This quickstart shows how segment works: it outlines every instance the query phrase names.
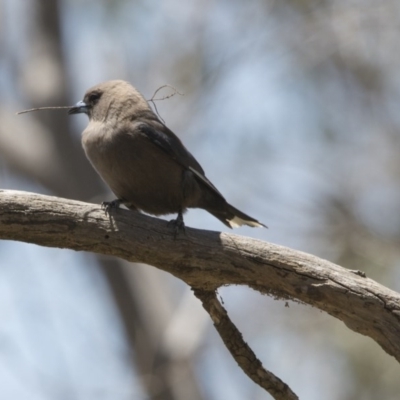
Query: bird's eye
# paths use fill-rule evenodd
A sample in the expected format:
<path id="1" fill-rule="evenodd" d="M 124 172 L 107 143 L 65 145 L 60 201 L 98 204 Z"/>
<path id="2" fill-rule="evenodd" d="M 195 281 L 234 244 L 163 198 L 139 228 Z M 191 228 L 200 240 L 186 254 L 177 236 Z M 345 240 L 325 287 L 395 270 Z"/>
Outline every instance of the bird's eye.
<path id="1" fill-rule="evenodd" d="M 97 102 L 100 98 L 102 93 L 100 92 L 95 92 L 91 93 L 88 97 L 89 102 L 92 104 L 98 103 Z"/>

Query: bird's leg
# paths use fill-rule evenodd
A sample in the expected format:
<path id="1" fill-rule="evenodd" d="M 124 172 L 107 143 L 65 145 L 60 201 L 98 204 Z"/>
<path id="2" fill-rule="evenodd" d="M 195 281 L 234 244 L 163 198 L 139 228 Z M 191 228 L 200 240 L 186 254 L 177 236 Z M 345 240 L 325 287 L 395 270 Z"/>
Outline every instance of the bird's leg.
<path id="1" fill-rule="evenodd" d="M 111 210 L 115 209 L 115 210 L 119 208 L 122 202 L 122 200 L 120 199 L 115 199 L 115 200 L 108 202 L 106 201 L 102 202 L 101 207 L 106 212 L 104 213 L 109 214 Z"/>
<path id="2" fill-rule="evenodd" d="M 182 231 L 185 233 L 186 233 L 185 226 L 183 218 L 183 212 L 180 210 L 178 213 L 177 218 L 169 221 L 168 224 L 168 225 L 173 227 L 174 233 L 174 237 L 176 238 L 179 232 Z"/>

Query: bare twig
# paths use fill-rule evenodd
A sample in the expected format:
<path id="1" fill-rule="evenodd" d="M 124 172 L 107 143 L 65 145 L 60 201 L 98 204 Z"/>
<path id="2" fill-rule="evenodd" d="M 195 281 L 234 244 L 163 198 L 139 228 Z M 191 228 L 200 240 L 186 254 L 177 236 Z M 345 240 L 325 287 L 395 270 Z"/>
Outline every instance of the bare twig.
<path id="1" fill-rule="evenodd" d="M 46 107 L 41 107 L 24 110 L 17 112 L 16 115 L 18 115 L 31 112 L 43 110 L 47 110 L 62 109 L 70 109 L 74 106 L 50 106 Z"/>
<path id="2" fill-rule="evenodd" d="M 159 87 L 154 93 L 152 97 L 149 101 L 155 102 L 153 101 L 159 101 L 167 99 L 172 97 L 178 94 L 182 96 L 185 94 L 179 92 L 176 88 L 171 85 L 167 84 L 164 85 Z M 159 91 L 165 88 L 167 88 L 165 87 L 171 88 L 173 91 L 174 92 L 161 98 L 157 99 L 155 97 Z"/>
<path id="3" fill-rule="evenodd" d="M 178 94 L 183 96 L 184 94 L 179 92 L 176 88 L 168 84 L 161 86 L 154 92 L 152 98 L 147 101 L 152 103 L 159 118 L 164 122 L 164 121 L 158 112 L 158 110 L 155 103 L 156 101 L 160 101 L 168 99 Z M 16 115 L 18 115 L 37 111 L 46 110 L 69 109 L 70 109 L 74 106 L 45 106 L 47 107 L 30 108 L 32 109 L 23 110 L 16 113 Z M 158 92 L 166 87 L 170 88 L 174 91 L 171 94 L 164 96 L 161 98 L 155 98 Z"/>
<path id="4" fill-rule="evenodd" d="M 279 400 L 298 400 L 298 396 L 281 380 L 272 373 L 266 370 L 247 343 L 245 342 L 241 333 L 228 316 L 227 312 L 218 300 L 215 291 L 211 291 L 193 288 L 194 294 L 202 303 L 204 308 L 209 314 L 214 323 L 214 325 L 225 345 L 235 360 L 244 372 L 256 383 L 269 392 L 274 399 Z"/>
<path id="5" fill-rule="evenodd" d="M 182 96 L 185 94 L 179 92 L 176 88 L 168 84 L 166 84 L 164 85 L 159 87 L 154 93 L 152 97 L 152 98 L 147 101 L 152 103 L 157 114 L 162 122 L 165 123 L 164 119 L 161 117 L 156 106 L 155 101 L 160 101 L 168 99 L 178 94 Z M 155 97 L 159 91 L 166 87 L 170 88 L 174 91 L 171 94 L 164 96 L 161 98 L 155 98 Z"/>

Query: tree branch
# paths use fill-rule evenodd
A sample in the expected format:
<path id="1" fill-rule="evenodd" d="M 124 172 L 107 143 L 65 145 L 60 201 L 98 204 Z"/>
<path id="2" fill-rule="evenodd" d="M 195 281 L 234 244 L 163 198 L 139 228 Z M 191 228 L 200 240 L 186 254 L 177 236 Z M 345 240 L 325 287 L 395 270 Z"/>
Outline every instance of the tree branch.
<path id="1" fill-rule="evenodd" d="M 214 323 L 215 327 L 222 339 L 225 345 L 235 360 L 245 373 L 256 383 L 267 391 L 277 400 L 298 400 L 298 396 L 283 382 L 273 374 L 265 369 L 262 364 L 248 345 L 244 340 L 240 332 L 230 319 L 225 309 L 218 300 L 215 291 L 207 291 L 199 289 L 194 289 L 195 296 L 201 300 L 204 308 L 209 314 Z"/>
<path id="2" fill-rule="evenodd" d="M 99 206 L 66 199 L 15 191 L 0 190 L 0 239 L 8 239 L 39 244 L 45 246 L 67 248 L 117 256 L 129 261 L 146 263 L 168 272 L 184 281 L 199 293 L 213 292 L 222 285 L 237 284 L 246 285 L 265 294 L 269 294 L 282 299 L 292 299 L 317 307 L 342 321 L 351 329 L 372 338 L 388 353 L 400 361 L 400 295 L 368 278 L 311 255 L 280 246 L 236 235 L 186 228 L 187 235 L 180 235 L 175 239 L 165 221 L 121 209 L 107 217 Z M 202 297 L 205 308 L 207 303 Z M 245 371 L 250 377 L 252 372 Z"/>

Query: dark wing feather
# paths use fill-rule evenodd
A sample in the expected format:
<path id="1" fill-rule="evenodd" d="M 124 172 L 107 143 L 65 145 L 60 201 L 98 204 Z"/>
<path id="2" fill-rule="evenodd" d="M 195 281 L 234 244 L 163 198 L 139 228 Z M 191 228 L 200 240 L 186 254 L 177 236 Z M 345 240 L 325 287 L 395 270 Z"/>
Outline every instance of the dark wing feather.
<path id="1" fill-rule="evenodd" d="M 136 128 L 149 139 L 152 143 L 160 148 L 179 164 L 184 168 L 191 171 L 197 179 L 218 195 L 222 197 L 222 195 L 212 183 L 207 179 L 201 166 L 188 150 L 184 146 L 178 137 L 164 125 L 157 121 L 151 121 L 151 124 L 143 122 L 139 123 Z"/>

